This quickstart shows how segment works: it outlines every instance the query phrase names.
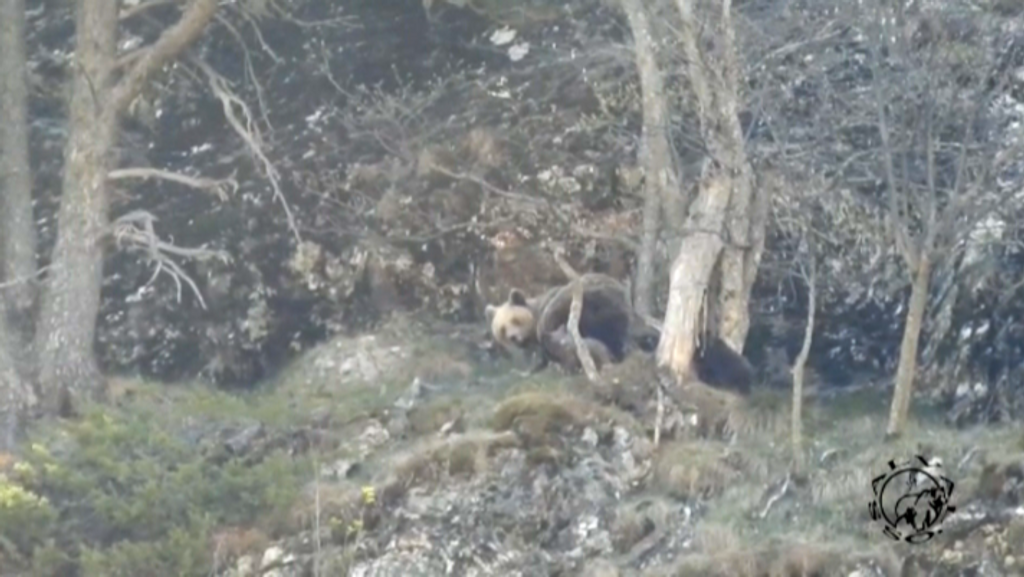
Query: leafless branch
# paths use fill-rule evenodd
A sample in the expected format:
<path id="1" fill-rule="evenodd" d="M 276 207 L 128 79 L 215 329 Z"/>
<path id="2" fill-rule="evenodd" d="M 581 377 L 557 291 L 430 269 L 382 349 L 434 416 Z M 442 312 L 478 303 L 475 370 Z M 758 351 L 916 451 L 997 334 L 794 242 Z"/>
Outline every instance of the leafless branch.
<path id="1" fill-rule="evenodd" d="M 223 179 L 214 179 L 202 177 L 195 177 L 166 170 L 143 167 L 125 168 L 113 170 L 108 174 L 108 179 L 112 180 L 129 179 L 135 178 L 140 179 L 148 179 L 152 178 L 166 180 L 215 194 L 222 201 L 227 201 L 229 195 L 237 192 L 239 185 L 233 176 Z"/>
<path id="2" fill-rule="evenodd" d="M 221 15 L 217 15 L 217 21 L 225 27 L 235 40 L 243 54 L 245 75 L 254 87 L 261 118 L 268 128 L 273 129 L 268 116 L 263 93 L 263 88 L 255 72 L 250 51 L 243 37 L 231 21 Z"/>
<path id="3" fill-rule="evenodd" d="M 190 259 L 199 259 L 218 258 L 226 263 L 231 259 L 226 252 L 204 248 L 184 248 L 160 240 L 155 231 L 154 224 L 157 218 L 146 210 L 136 210 L 123 215 L 111 224 L 112 233 L 118 248 L 122 248 L 127 244 L 129 248 L 144 251 L 148 259 L 156 265 L 153 275 L 144 287 L 151 285 L 162 271 L 169 274 L 177 286 L 177 299 L 180 304 L 183 280 L 190 287 L 203 309 L 207 308 L 204 300 L 195 282 L 171 257 L 172 255 Z"/>
<path id="4" fill-rule="evenodd" d="M 457 173 L 435 163 L 430 165 L 430 169 L 453 179 L 470 181 L 495 194 L 504 197 L 515 200 L 539 204 L 547 204 L 547 200 L 529 196 L 521 193 L 517 193 L 501 189 L 487 182 L 483 179 L 473 174 Z"/>
<path id="5" fill-rule="evenodd" d="M 282 205 L 289 228 L 298 243 L 302 243 L 301 235 L 290 207 L 280 187 L 280 175 L 276 168 L 264 152 L 262 140 L 259 130 L 254 121 L 249 107 L 233 92 L 225 79 L 202 60 L 193 57 L 192 62 L 206 75 L 209 86 L 217 98 L 221 101 L 226 119 L 234 131 L 246 144 L 249 150 L 262 167 L 272 187 L 274 199 Z M 236 112 L 236 107 L 241 112 L 245 125 L 239 118 Z"/>
<path id="6" fill-rule="evenodd" d="M 119 15 L 119 20 L 123 22 L 156 7 L 179 3 L 180 0 L 150 0 L 147 2 L 142 2 L 130 7 L 122 9 Z"/>

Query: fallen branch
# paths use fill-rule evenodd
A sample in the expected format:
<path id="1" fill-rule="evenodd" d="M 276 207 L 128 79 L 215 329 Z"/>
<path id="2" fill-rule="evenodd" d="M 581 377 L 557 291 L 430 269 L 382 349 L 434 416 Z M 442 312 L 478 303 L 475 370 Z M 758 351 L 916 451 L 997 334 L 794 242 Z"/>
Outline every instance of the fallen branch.
<path id="1" fill-rule="evenodd" d="M 576 347 L 577 355 L 588 379 L 593 383 L 598 383 L 600 379 L 595 363 L 579 331 L 579 323 L 584 299 L 583 282 L 578 278 L 573 281 L 572 298 L 569 317 L 567 323 L 567 327 Z"/>
<path id="2" fill-rule="evenodd" d="M 196 177 L 160 169 L 138 167 L 136 168 L 126 168 L 113 170 L 108 173 L 108 180 L 116 180 L 136 178 L 141 179 L 155 178 L 175 182 L 193 188 L 214 193 L 222 201 L 228 200 L 228 195 L 238 191 L 239 185 L 233 176 L 223 179 L 214 179 L 203 177 Z"/>

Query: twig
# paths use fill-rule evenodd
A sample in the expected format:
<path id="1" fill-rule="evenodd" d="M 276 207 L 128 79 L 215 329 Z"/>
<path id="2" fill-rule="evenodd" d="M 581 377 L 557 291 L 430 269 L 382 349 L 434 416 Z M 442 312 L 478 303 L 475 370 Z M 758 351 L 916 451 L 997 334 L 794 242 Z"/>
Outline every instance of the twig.
<path id="1" fill-rule="evenodd" d="M 542 204 L 548 204 L 546 199 L 532 197 L 521 193 L 517 193 L 501 189 L 487 182 L 476 175 L 454 172 L 435 163 L 432 163 L 429 168 L 453 179 L 470 181 L 497 195 L 512 199 L 531 203 Z"/>
<path id="2" fill-rule="evenodd" d="M 41 276 L 45 272 L 53 267 L 53 265 L 46 265 L 36 270 L 32 275 L 19 277 L 0 283 L 0 289 L 4 289 L 10 287 L 20 284 L 30 282 Z"/>
<path id="3" fill-rule="evenodd" d="M 142 167 L 126 168 L 113 170 L 108 173 L 108 180 L 116 180 L 136 178 L 141 179 L 155 178 L 175 182 L 189 187 L 214 193 L 222 201 L 228 200 L 228 195 L 238 191 L 239 185 L 233 176 L 222 179 L 214 179 L 203 177 L 195 177 L 166 170 Z"/>
<path id="4" fill-rule="evenodd" d="M 193 63 L 206 75 L 209 86 L 216 96 L 222 103 L 225 116 L 229 124 L 246 144 L 250 151 L 262 166 L 274 192 L 274 199 L 280 203 L 284 211 L 289 228 L 298 244 L 302 242 L 302 238 L 289 205 L 280 187 L 280 174 L 264 152 L 258 128 L 254 124 L 251 112 L 246 104 L 232 92 L 226 80 L 203 61 L 198 58 L 192 58 Z M 240 109 L 246 125 L 244 127 L 235 112 L 236 105 Z"/>
<path id="5" fill-rule="evenodd" d="M 128 8 L 122 9 L 118 17 L 121 22 L 125 21 L 153 8 L 166 5 L 178 3 L 179 0 L 151 0 Z"/>
<path id="6" fill-rule="evenodd" d="M 653 443 L 655 447 L 659 446 L 661 430 L 663 425 L 664 413 L 664 393 L 663 388 L 659 385 L 656 390 L 657 394 L 657 400 L 655 424 Z"/>
<path id="7" fill-rule="evenodd" d="M 112 223 L 112 233 L 119 249 L 127 242 L 135 248 L 140 248 L 156 266 L 152 276 L 142 288 L 152 285 L 161 272 L 165 272 L 171 276 L 177 286 L 177 301 L 181 302 L 182 281 L 189 285 L 204 310 L 207 308 L 204 300 L 195 282 L 169 255 L 174 255 L 194 259 L 217 258 L 227 262 L 229 258 L 226 252 L 202 248 L 183 248 L 160 240 L 155 233 L 154 222 L 158 219 L 149 212 L 142 210 L 136 210 L 123 215 Z"/>

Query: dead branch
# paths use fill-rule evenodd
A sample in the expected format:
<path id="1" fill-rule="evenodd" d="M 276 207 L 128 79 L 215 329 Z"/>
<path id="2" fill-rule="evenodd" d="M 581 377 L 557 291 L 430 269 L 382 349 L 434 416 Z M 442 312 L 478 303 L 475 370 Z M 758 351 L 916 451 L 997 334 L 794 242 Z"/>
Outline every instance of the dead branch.
<path id="1" fill-rule="evenodd" d="M 126 109 L 131 101 L 136 98 L 151 76 L 198 39 L 214 16 L 218 5 L 218 0 L 191 0 L 178 22 L 162 33 L 155 43 L 145 49 L 113 88 L 109 105 L 114 113 L 119 114 Z"/>
<path id="2" fill-rule="evenodd" d="M 222 201 L 228 201 L 228 195 L 238 191 L 239 185 L 233 176 L 222 179 L 214 179 L 202 177 L 195 177 L 166 170 L 142 167 L 126 168 L 113 170 L 108 173 L 108 180 L 116 180 L 136 178 L 141 179 L 148 179 L 152 178 L 166 180 L 215 194 Z"/>
<path id="3" fill-rule="evenodd" d="M 46 265 L 38 269 L 30 275 L 18 277 L 0 283 L 0 289 L 3 289 L 24 283 L 28 283 L 33 281 L 44 273 L 52 268 L 52 265 Z"/>
<path id="4" fill-rule="evenodd" d="M 150 0 L 150 1 L 138 4 L 122 9 L 119 15 L 119 21 L 123 22 L 141 14 L 153 8 L 178 3 L 180 0 Z"/>
<path id="5" fill-rule="evenodd" d="M 582 310 L 584 296 L 583 285 L 582 281 L 578 278 L 573 281 L 572 298 L 569 317 L 567 321 L 567 327 L 576 347 L 576 351 L 581 364 L 588 379 L 593 383 L 600 383 L 600 376 L 589 350 L 584 342 L 579 330 L 579 322 Z"/>
<path id="6" fill-rule="evenodd" d="M 265 103 L 263 88 L 256 73 L 249 48 L 241 34 L 230 20 L 218 14 L 217 21 L 226 28 L 235 40 L 242 52 L 244 61 L 244 70 L 248 81 L 252 82 L 254 88 L 258 106 L 262 120 L 268 128 L 273 129 L 267 113 L 267 107 Z"/>
<path id="7" fill-rule="evenodd" d="M 207 308 L 204 300 L 195 282 L 170 256 L 174 255 L 191 259 L 199 259 L 218 258 L 226 263 L 231 259 L 226 252 L 204 248 L 184 248 L 163 241 L 156 235 L 154 225 L 156 217 L 147 211 L 137 210 L 123 215 L 111 224 L 112 232 L 117 248 L 122 248 L 126 243 L 132 248 L 144 251 L 148 259 L 157 265 L 152 276 L 142 288 L 152 285 L 161 272 L 165 272 L 171 276 L 177 286 L 177 301 L 181 302 L 182 282 L 188 284 L 204 310 Z"/>
<path id="8" fill-rule="evenodd" d="M 217 98 L 221 101 L 226 119 L 231 127 L 246 144 L 249 150 L 262 166 L 273 190 L 273 197 L 283 208 L 289 228 L 298 243 L 302 241 L 294 216 L 280 186 L 280 174 L 264 152 L 261 135 L 250 110 L 243 100 L 233 93 L 226 80 L 201 59 L 193 58 L 192 62 L 206 75 L 209 86 Z M 240 110 L 245 123 L 244 127 L 236 112 L 236 107 Z"/>

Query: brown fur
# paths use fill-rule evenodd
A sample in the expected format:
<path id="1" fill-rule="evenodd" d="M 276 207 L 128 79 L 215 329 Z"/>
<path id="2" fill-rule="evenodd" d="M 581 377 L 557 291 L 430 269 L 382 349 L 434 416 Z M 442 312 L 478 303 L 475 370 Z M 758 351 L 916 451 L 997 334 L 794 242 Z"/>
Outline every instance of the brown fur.
<path id="1" fill-rule="evenodd" d="M 542 361 L 534 370 L 539 370 L 553 360 L 571 369 L 578 364 L 574 343 L 568 336 L 566 326 L 572 301 L 572 282 L 550 289 L 537 297 L 529 298 L 519 289 L 512 289 L 506 302 L 496 306 L 489 304 L 485 310 L 494 340 L 506 348 L 539 349 Z M 589 272 L 579 277 L 584 286 L 584 301 L 579 324 L 581 336 L 600 344 L 588 344 L 594 357 L 600 356 L 600 361 L 619 362 L 625 357 L 631 333 L 633 313 L 626 297 L 625 287 L 615 279 L 607 275 Z M 549 338 L 558 331 L 565 331 L 564 337 Z"/>
<path id="2" fill-rule="evenodd" d="M 544 336 L 544 349 L 550 357 L 568 371 L 577 372 L 582 368 L 575 343 L 566 326 L 563 325 L 554 331 Z M 582 337 L 583 343 L 589 351 L 598 370 L 612 362 L 612 355 L 607 346 L 600 340 L 594 338 Z"/>

